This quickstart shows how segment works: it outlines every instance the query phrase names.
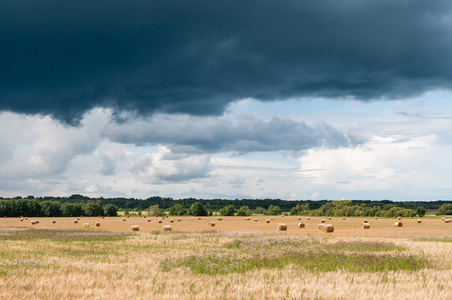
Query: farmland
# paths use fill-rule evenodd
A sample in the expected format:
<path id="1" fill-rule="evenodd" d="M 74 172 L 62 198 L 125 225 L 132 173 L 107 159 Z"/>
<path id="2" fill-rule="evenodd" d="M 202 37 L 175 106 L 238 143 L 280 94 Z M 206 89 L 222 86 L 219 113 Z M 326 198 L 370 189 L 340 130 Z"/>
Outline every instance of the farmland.
<path id="1" fill-rule="evenodd" d="M 83 217 L 74 224 L 75 218 L 32 218 L 22 221 L 17 218 L 0 218 L 0 299 L 32 298 L 69 299 L 83 298 L 102 299 L 132 298 L 191 299 L 363 299 L 414 299 L 450 297 L 452 282 L 452 223 L 445 223 L 438 219 L 422 219 L 422 223 L 416 223 L 414 219 L 402 219 L 403 227 L 394 227 L 395 219 L 369 219 L 370 229 L 361 229 L 362 218 L 325 218 L 327 223 L 334 224 L 335 232 L 326 234 L 316 229 L 322 218 L 286 216 L 278 216 L 266 224 L 267 216 L 252 216 L 250 220 L 240 217 L 222 217 L 222 222 L 215 217 L 185 217 L 163 218 L 161 224 L 154 216 L 149 223 L 146 218 L 98 217 Z M 281 223 L 287 224 L 287 232 L 278 232 L 276 226 Z M 163 232 L 163 225 L 172 225 L 172 232 Z M 131 225 L 139 225 L 139 232 L 131 232 Z M 305 228 L 298 228 L 299 221 L 305 223 Z M 32 220 L 39 220 L 39 224 L 31 225 Z M 99 221 L 99 228 L 93 225 Z M 88 222 L 89 228 L 83 227 Z"/>

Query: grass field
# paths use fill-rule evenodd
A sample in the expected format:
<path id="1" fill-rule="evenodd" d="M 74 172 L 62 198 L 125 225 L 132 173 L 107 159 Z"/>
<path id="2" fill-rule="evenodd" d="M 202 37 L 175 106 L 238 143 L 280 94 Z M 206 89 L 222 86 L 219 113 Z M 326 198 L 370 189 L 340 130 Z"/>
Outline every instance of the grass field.
<path id="1" fill-rule="evenodd" d="M 371 229 L 361 229 L 362 218 L 333 218 L 325 222 L 335 225 L 334 233 L 322 233 L 317 228 L 320 218 L 279 217 L 268 223 L 264 222 L 269 217 L 252 217 L 248 222 L 242 217 L 224 217 L 222 222 L 215 217 L 184 217 L 163 219 L 163 223 L 157 223 L 158 218 L 151 218 L 151 222 L 139 217 L 121 218 L 81 218 L 76 225 L 73 218 L 30 218 L 21 222 L 18 218 L 0 218 L 0 299 L 117 299 L 126 297 L 133 299 L 357 299 L 437 299 L 452 296 L 452 223 L 445 223 L 438 219 L 423 219 L 421 224 L 412 219 L 402 219 L 403 227 L 394 227 L 394 219 L 369 219 Z M 275 229 L 280 222 L 288 225 L 287 232 L 279 232 Z M 163 225 L 172 225 L 173 232 L 163 232 Z M 139 225 L 141 231 L 131 232 L 131 225 Z M 297 228 L 298 222 L 304 222 L 306 228 Z M 32 220 L 40 220 L 39 224 L 31 225 Z M 91 228 L 84 228 L 83 223 L 89 223 Z M 100 222 L 100 227 L 94 227 L 94 222 Z M 210 226 L 209 222 L 215 222 L 215 227 Z"/>

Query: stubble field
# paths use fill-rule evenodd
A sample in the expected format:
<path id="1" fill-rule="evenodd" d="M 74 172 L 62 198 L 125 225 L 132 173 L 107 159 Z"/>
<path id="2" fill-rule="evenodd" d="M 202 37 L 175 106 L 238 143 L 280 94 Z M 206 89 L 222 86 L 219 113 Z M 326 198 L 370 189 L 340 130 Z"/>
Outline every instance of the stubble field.
<path id="1" fill-rule="evenodd" d="M 333 218 L 325 222 L 335 226 L 334 233 L 324 233 L 316 229 L 321 218 L 276 217 L 268 223 L 264 221 L 270 217 L 258 216 L 246 221 L 244 217 L 223 217 L 222 222 L 215 217 L 175 217 L 161 220 L 152 217 L 149 223 L 146 218 L 130 217 L 123 221 L 122 217 L 106 218 L 81 218 L 76 225 L 73 218 L 31 218 L 20 222 L 18 218 L 0 218 L 0 299 L 125 299 L 370 299 L 437 299 L 452 296 L 452 223 L 445 223 L 438 219 L 423 219 L 421 224 L 412 219 L 402 219 L 403 227 L 394 227 L 394 219 L 369 219 L 370 229 L 361 229 L 362 218 Z M 287 232 L 277 232 L 278 223 L 288 224 Z M 163 225 L 172 225 L 172 232 L 163 232 Z M 131 225 L 139 225 L 139 232 L 131 232 Z M 305 223 L 304 229 L 296 227 L 299 222 Z M 33 220 L 39 220 L 39 224 L 31 225 Z M 93 225 L 99 221 L 99 228 Z M 90 228 L 83 227 L 86 222 Z"/>

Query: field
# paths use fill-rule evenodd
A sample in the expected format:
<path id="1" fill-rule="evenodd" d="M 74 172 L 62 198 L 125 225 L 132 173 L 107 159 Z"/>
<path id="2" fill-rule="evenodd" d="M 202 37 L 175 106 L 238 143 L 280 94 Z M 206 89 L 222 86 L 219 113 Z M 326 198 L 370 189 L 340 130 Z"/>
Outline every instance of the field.
<path id="1" fill-rule="evenodd" d="M 325 222 L 335 226 L 334 233 L 324 233 L 316 229 L 322 218 L 277 217 L 269 223 L 264 222 L 270 217 L 254 216 L 248 221 L 243 217 L 223 217 L 222 222 L 215 217 L 179 217 L 164 219 L 160 224 L 154 216 L 150 222 L 140 217 L 91 218 L 83 217 L 75 225 L 74 218 L 30 218 L 21 222 L 18 218 L 0 218 L 0 299 L 81 299 L 157 298 L 162 299 L 366 299 L 436 299 L 452 297 L 452 223 L 445 223 L 438 219 L 423 219 L 421 224 L 412 219 L 402 219 L 403 227 L 394 227 L 394 219 L 369 219 L 370 229 L 361 229 L 362 218 L 333 218 Z M 282 233 L 276 230 L 279 223 L 287 224 L 288 230 Z M 172 232 L 163 232 L 163 225 L 172 225 Z M 139 225 L 139 232 L 131 231 L 131 225 Z M 303 222 L 306 228 L 297 228 L 298 222 Z M 31 225 L 33 220 L 39 220 L 39 224 Z M 84 223 L 89 223 L 89 228 L 84 228 Z M 99 228 L 93 225 L 99 221 Z"/>

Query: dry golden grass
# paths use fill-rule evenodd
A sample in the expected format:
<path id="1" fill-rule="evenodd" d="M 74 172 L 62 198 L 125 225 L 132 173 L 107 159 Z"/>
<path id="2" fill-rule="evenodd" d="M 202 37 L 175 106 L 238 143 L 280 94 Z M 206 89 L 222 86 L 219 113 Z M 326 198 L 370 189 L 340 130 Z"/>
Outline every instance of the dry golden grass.
<path id="1" fill-rule="evenodd" d="M 361 218 L 333 218 L 330 222 L 335 228 L 333 233 L 326 234 L 316 229 L 321 218 L 302 219 L 306 228 L 298 228 L 298 217 L 275 217 L 275 222 L 269 224 L 265 222 L 266 217 L 258 217 L 258 222 L 245 221 L 243 217 L 226 217 L 213 228 L 208 223 L 215 221 L 216 217 L 203 217 L 201 221 L 194 217 L 180 217 L 181 221 L 170 224 L 174 232 L 165 232 L 155 217 L 150 223 L 144 218 L 132 217 L 123 222 L 121 218 L 104 218 L 101 226 L 83 230 L 83 223 L 94 223 L 98 218 L 82 218 L 78 224 L 73 224 L 73 218 L 52 218 L 57 221 L 54 225 L 47 218 L 39 218 L 40 223 L 33 225 L 15 218 L 0 219 L 0 299 L 140 299 L 144 298 L 159 299 L 426 299 L 450 298 L 452 294 L 452 226 L 437 219 L 423 219 L 422 223 L 406 222 L 402 228 L 394 228 L 395 219 L 383 219 L 373 220 L 371 229 L 361 230 Z M 222 246 L 238 238 L 312 239 L 327 244 L 354 242 L 390 242 L 406 248 L 403 253 L 424 256 L 429 260 L 431 266 L 414 271 L 394 271 L 359 273 L 340 270 L 329 272 L 310 272 L 291 265 L 281 268 L 262 268 L 240 273 L 231 273 L 220 275 L 196 274 L 186 268 L 179 268 L 163 271 L 160 263 L 166 259 L 174 260 L 194 253 L 227 252 Z M 132 235 L 124 239 L 112 240 L 94 240 L 79 238 L 67 241 L 50 238 L 53 234 L 31 239 L 8 239 L 9 234 L 30 228 L 37 229 L 66 228 L 83 232 L 102 235 L 104 230 L 125 231 Z M 283 222 L 288 226 L 287 232 L 277 232 L 277 222 Z M 131 225 L 140 225 L 140 231 L 131 233 Z M 163 219 L 163 225 L 169 225 L 171 220 Z"/>

